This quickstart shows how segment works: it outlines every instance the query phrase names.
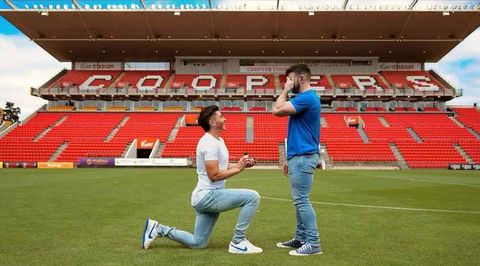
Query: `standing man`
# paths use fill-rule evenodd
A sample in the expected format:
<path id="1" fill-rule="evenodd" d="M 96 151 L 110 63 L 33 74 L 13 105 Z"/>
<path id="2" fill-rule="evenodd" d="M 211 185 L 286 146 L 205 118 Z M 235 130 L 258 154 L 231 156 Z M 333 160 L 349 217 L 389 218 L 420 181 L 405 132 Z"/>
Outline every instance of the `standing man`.
<path id="1" fill-rule="evenodd" d="M 286 72 L 287 79 L 283 91 L 274 104 L 273 114 L 277 116 L 289 116 L 287 143 L 287 162 L 283 167 L 283 171 L 284 175 L 288 175 L 292 190 L 293 201 L 296 209 L 296 216 L 297 222 L 295 235 L 293 239 L 283 242 L 277 243 L 277 247 L 286 248 L 295 248 L 288 253 L 297 256 L 305 256 L 309 255 L 322 254 L 319 235 L 316 220 L 316 215 L 309 199 L 309 194 L 313 180 L 313 174 L 319 160 L 320 111 L 321 107 L 320 100 L 316 93 L 310 86 L 311 71 L 306 64 L 298 64 L 290 67 Z M 287 101 L 288 93 L 290 90 L 297 96 L 290 101 Z"/>
<path id="2" fill-rule="evenodd" d="M 154 220 L 147 219 L 142 240 L 142 249 L 148 249 L 157 236 L 166 237 L 193 249 L 200 249 L 206 247 L 213 228 L 221 212 L 227 211 L 241 207 L 233 237 L 228 248 L 229 253 L 242 254 L 262 253 L 262 249 L 251 244 L 247 239 L 245 234 L 260 203 L 260 196 L 256 191 L 247 189 L 225 189 L 225 180 L 241 172 L 247 167 L 254 166 L 246 154 L 235 164 L 229 162 L 229 153 L 224 141 L 220 136 L 225 129 L 225 119 L 218 107 L 213 105 L 204 108 L 199 114 L 198 122 L 205 132 L 204 136 L 198 141 L 196 153 L 196 161 L 198 177 L 198 183 L 191 196 L 191 204 L 196 212 L 196 221 L 193 235 L 187 232 L 178 230 L 174 227 L 163 225 Z"/>

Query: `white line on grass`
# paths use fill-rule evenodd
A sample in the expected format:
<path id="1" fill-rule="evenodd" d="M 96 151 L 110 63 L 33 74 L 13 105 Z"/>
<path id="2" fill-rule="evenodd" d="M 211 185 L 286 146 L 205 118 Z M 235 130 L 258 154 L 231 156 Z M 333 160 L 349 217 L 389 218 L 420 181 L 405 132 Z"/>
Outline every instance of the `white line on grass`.
<path id="1" fill-rule="evenodd" d="M 407 178 L 380 175 L 366 174 L 351 172 L 344 172 L 342 173 L 360 176 L 372 177 L 389 179 L 393 179 L 407 181 L 421 182 L 425 183 L 438 184 L 453 185 L 471 187 L 476 188 L 480 188 L 480 186 L 478 185 L 460 183 L 444 182 L 440 182 L 424 180 L 421 179 Z M 288 177 L 281 176 L 279 177 L 269 177 L 247 178 L 237 178 L 231 179 L 227 182 L 238 181 L 262 180 L 269 179 L 281 179 L 286 178 L 284 179 L 288 180 Z"/>
<path id="2" fill-rule="evenodd" d="M 390 176 L 379 175 L 365 174 L 352 172 L 348 172 L 348 174 L 358 175 L 359 176 L 374 177 L 391 179 L 395 179 L 409 181 L 421 182 L 435 184 L 442 184 L 451 185 L 464 186 L 469 187 L 480 188 L 480 186 L 478 185 L 459 183 L 446 182 L 434 181 L 424 180 L 420 179 L 396 177 Z"/>
<path id="3" fill-rule="evenodd" d="M 428 212 L 451 213 L 476 214 L 480 214 L 480 211 L 471 211 L 459 210 L 437 209 L 414 208 L 401 207 L 385 206 L 370 205 L 350 204 L 345 203 L 327 202 L 311 201 L 311 203 L 316 204 L 322 205 L 339 206 L 353 207 L 364 208 L 381 209 L 396 210 L 409 211 Z M 290 202 L 293 200 L 280 198 L 270 197 L 266 197 L 262 196 L 261 198 L 264 199 L 280 201 Z"/>

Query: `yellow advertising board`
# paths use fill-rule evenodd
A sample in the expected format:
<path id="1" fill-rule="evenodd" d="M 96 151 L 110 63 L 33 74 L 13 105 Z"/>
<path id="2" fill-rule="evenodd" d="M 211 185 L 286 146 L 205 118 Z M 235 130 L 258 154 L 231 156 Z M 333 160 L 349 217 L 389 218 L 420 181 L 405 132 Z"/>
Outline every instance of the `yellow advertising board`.
<path id="1" fill-rule="evenodd" d="M 37 168 L 44 169 L 73 169 L 74 167 L 74 163 L 72 162 L 38 162 Z"/>

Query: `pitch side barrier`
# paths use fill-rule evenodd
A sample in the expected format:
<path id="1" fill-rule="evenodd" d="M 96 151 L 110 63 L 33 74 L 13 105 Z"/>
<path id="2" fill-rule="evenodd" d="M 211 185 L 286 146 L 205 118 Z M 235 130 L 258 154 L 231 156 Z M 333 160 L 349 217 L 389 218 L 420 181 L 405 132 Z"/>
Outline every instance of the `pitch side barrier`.
<path id="1" fill-rule="evenodd" d="M 80 158 L 77 164 L 77 167 L 82 168 L 97 168 L 120 167 L 187 167 L 191 165 L 189 159 L 185 158 L 124 158 L 102 157 L 87 157 L 85 158 Z"/>
<path id="2" fill-rule="evenodd" d="M 480 164 L 449 164 L 448 169 L 451 170 L 480 170 Z"/>
<path id="3" fill-rule="evenodd" d="M 30 162 L 12 161 L 0 162 L 0 169 L 5 168 L 19 168 L 24 169 L 28 168 L 49 169 L 73 169 L 77 167 L 80 168 L 97 168 L 130 167 L 191 167 L 191 161 L 187 158 L 166 158 L 144 159 L 120 158 L 81 158 L 77 164 L 70 162 Z M 451 170 L 480 170 L 480 164 L 449 164 L 448 169 Z"/>
<path id="4" fill-rule="evenodd" d="M 0 162 L 0 168 L 29 168 L 50 169 L 71 169 L 75 168 L 75 163 L 71 162 L 39 162 L 11 161 L 7 161 L 5 162 Z"/>

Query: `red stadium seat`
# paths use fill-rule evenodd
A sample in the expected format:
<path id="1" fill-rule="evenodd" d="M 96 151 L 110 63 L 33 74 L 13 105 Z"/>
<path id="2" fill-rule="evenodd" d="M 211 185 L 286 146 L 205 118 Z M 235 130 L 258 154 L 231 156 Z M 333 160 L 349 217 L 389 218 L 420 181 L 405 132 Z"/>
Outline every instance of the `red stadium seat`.
<path id="1" fill-rule="evenodd" d="M 69 144 L 56 161 L 77 161 L 79 157 L 94 156 L 120 157 L 133 139 L 141 137 L 153 137 L 166 144 L 161 157 L 189 157 L 195 160 L 195 150 L 197 141 L 205 132 L 198 126 L 181 127 L 174 141 L 169 142 L 168 137 L 182 113 L 127 113 L 123 112 L 111 113 L 83 113 L 39 112 L 25 124 L 16 128 L 0 140 L 0 161 L 47 161 L 62 144 L 66 142 Z M 443 113 L 357 113 L 369 142 L 365 144 L 356 127 L 349 127 L 346 122 L 347 113 L 322 113 L 324 124 L 321 129 L 321 143 L 325 144 L 331 159 L 334 163 L 344 162 L 349 163 L 356 162 L 395 163 L 397 159 L 391 151 L 390 144 L 395 143 L 410 168 L 445 168 L 451 163 L 465 163 L 465 159 L 458 153 L 454 146 L 458 144 L 475 162 L 480 163 L 480 141 L 466 129 L 457 125 Z M 279 157 L 279 148 L 286 138 L 288 117 L 276 117 L 268 113 L 234 113 L 238 108 L 226 107 L 227 129 L 223 136 L 229 148 L 231 160 L 236 160 L 246 151 L 257 158 L 258 162 L 277 162 Z M 458 119 L 470 127 L 478 126 L 479 114 L 476 109 L 455 109 L 458 115 Z M 253 141 L 247 143 L 246 136 L 247 115 L 253 117 Z M 109 142 L 105 138 L 127 117 L 126 122 Z M 33 140 L 49 127 L 50 131 L 37 141 Z M 413 130 L 420 139 L 415 139 L 407 129 Z"/>
<path id="2" fill-rule="evenodd" d="M 457 114 L 457 119 L 461 122 L 468 127 L 472 128 L 474 130 L 478 133 L 480 133 L 480 112 L 475 108 L 455 108 L 453 109 Z"/>
<path id="3" fill-rule="evenodd" d="M 333 80 L 338 87 L 342 89 L 346 89 L 353 88 L 362 90 L 383 90 L 387 88 L 387 87 L 379 77 L 378 75 L 373 74 L 369 75 L 333 75 L 331 76 Z"/>
<path id="4" fill-rule="evenodd" d="M 187 88 L 191 88 L 196 87 L 203 90 L 210 89 L 215 89 L 220 87 L 220 83 L 222 78 L 222 74 L 175 74 L 174 79 L 171 85 L 176 85 L 171 88 L 179 88 L 184 86 Z"/>
<path id="5" fill-rule="evenodd" d="M 275 89 L 274 76 L 272 75 L 257 75 L 251 74 L 249 75 L 227 75 L 226 84 L 237 85 L 237 87 L 242 87 L 248 90 L 265 89 Z"/>
<path id="6" fill-rule="evenodd" d="M 120 79 L 116 83 L 116 87 L 122 88 L 126 86 L 131 86 L 136 89 L 141 89 L 142 87 L 138 88 L 138 85 L 145 87 L 145 89 L 151 89 L 164 88 L 168 79 L 170 74 L 169 71 L 125 71 Z"/>
<path id="7" fill-rule="evenodd" d="M 400 89 L 404 89 L 406 84 L 410 88 L 418 90 L 433 91 L 437 91 L 441 89 L 445 89 L 446 87 L 436 80 L 429 72 L 425 71 L 382 71 L 381 73 L 389 83 L 396 87 Z"/>
<path id="8" fill-rule="evenodd" d="M 120 71 L 104 71 L 98 70 L 94 71 L 76 70 L 69 70 L 57 80 L 53 82 L 50 88 L 58 88 L 65 87 L 86 85 L 93 86 L 102 86 L 105 88 L 109 87 L 112 83 L 117 77 L 120 73 Z M 89 78 L 91 82 L 86 83 Z"/>

